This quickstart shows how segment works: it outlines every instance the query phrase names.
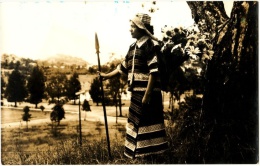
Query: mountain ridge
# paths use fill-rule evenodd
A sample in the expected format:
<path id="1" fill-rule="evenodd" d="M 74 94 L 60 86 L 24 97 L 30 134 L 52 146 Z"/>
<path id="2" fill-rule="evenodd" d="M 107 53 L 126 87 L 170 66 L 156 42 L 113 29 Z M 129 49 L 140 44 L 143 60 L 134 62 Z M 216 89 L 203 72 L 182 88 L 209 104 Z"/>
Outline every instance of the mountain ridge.
<path id="1" fill-rule="evenodd" d="M 70 55 L 60 54 L 56 54 L 58 55 L 54 55 L 46 58 L 47 59 L 37 60 L 40 61 L 46 61 L 50 63 L 62 63 L 66 65 L 74 65 L 72 64 L 81 65 L 89 65 L 90 63 L 83 59 L 78 57 L 75 57 Z"/>
<path id="2" fill-rule="evenodd" d="M 71 55 L 59 54 L 54 55 L 45 57 L 46 58 L 39 59 L 35 59 L 35 60 L 28 58 L 24 57 L 20 57 L 16 55 L 10 54 L 5 54 L 1 56 L 1 60 L 2 64 L 4 62 L 10 63 L 12 62 L 16 63 L 18 61 L 22 62 L 24 59 L 28 59 L 33 62 L 39 62 L 37 63 L 46 62 L 51 64 L 55 64 L 72 65 L 90 65 L 90 63 L 85 60 L 81 58 L 77 57 Z"/>

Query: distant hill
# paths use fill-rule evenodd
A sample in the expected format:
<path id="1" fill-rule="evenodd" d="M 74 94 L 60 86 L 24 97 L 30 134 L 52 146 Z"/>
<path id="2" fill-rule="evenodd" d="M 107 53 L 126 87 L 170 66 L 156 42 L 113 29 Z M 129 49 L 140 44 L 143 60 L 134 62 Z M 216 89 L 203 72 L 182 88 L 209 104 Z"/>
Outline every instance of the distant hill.
<path id="1" fill-rule="evenodd" d="M 47 58 L 41 61 L 47 61 L 49 63 L 56 64 L 60 63 L 58 64 L 71 65 L 75 64 L 78 65 L 87 65 L 85 64 L 89 65 L 89 63 L 81 58 L 76 57 L 68 55 L 58 54 Z"/>
<path id="2" fill-rule="evenodd" d="M 11 62 L 16 63 L 17 61 L 21 61 L 22 58 L 17 56 L 13 54 L 3 54 L 1 57 L 1 62 L 5 62 L 10 63 Z"/>
<path id="3" fill-rule="evenodd" d="M 44 59 L 38 60 L 33 60 L 28 58 L 25 58 L 21 57 L 11 54 L 3 54 L 1 57 L 1 62 L 5 62 L 9 63 L 12 62 L 16 63 L 17 61 L 21 61 L 19 62 L 23 63 L 22 61 L 26 59 L 28 60 L 29 59 L 29 62 L 33 61 L 36 62 L 36 61 L 41 62 L 46 62 L 50 64 L 57 64 L 72 65 L 76 64 L 77 65 L 85 65 L 89 66 L 87 65 L 91 64 L 81 58 L 76 57 L 68 55 L 59 54 L 52 56 L 50 56 Z"/>

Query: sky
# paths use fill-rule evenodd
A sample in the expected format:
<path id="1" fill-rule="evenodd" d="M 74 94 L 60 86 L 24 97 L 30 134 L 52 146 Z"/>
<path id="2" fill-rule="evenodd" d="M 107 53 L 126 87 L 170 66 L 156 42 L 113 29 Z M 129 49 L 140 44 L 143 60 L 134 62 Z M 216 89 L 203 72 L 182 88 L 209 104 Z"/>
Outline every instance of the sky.
<path id="1" fill-rule="evenodd" d="M 6 1 L 0 0 L 0 54 L 13 54 L 21 57 L 35 59 L 45 59 L 54 55 L 63 54 L 81 58 L 92 64 L 97 64 L 97 57 L 95 47 L 95 33 L 97 33 L 99 41 L 101 65 L 111 60 L 111 58 L 120 58 L 125 56 L 129 47 L 135 40 L 131 38 L 129 30 L 130 28 L 129 19 L 133 17 L 135 13 L 147 13 L 148 8 L 152 6 L 152 1 L 144 0 L 81 0 L 12 0 Z M 191 17 L 191 12 L 186 2 L 181 0 L 163 0 L 157 1 L 155 13 L 149 14 L 152 18 L 151 24 L 154 25 L 155 37 L 162 38 L 161 29 L 164 25 L 176 27 L 180 26 L 184 27 L 188 27 L 192 25 L 194 21 Z M 224 3 L 228 16 L 230 12 L 234 1 L 225 1 Z"/>

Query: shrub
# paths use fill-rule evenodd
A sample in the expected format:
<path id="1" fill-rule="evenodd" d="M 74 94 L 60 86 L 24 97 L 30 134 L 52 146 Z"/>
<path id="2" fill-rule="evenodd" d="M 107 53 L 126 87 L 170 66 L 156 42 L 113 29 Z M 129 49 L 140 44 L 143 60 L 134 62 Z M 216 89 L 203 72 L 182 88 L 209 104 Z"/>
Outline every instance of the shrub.
<path id="1" fill-rule="evenodd" d="M 202 125 L 200 124 L 201 110 L 202 99 L 193 95 L 194 96 L 189 96 L 185 98 L 185 102 L 179 102 L 179 109 L 175 109 L 173 114 L 169 115 L 171 120 L 168 120 L 168 124 L 166 128 L 170 145 L 169 151 L 170 155 L 174 156 L 172 163 L 181 163 L 179 164 L 188 163 L 198 163 L 200 159 L 200 153 L 201 155 L 200 146 L 200 134 L 202 129 Z"/>
<path id="2" fill-rule="evenodd" d="M 41 105 L 40 107 L 41 111 L 44 111 L 45 107 Z"/>
<path id="3" fill-rule="evenodd" d="M 31 115 L 30 113 L 29 115 L 30 108 L 27 106 L 26 105 L 23 109 L 24 114 L 22 114 L 22 120 L 25 121 L 26 121 L 27 127 L 27 132 L 28 130 L 28 121 L 30 121 Z"/>

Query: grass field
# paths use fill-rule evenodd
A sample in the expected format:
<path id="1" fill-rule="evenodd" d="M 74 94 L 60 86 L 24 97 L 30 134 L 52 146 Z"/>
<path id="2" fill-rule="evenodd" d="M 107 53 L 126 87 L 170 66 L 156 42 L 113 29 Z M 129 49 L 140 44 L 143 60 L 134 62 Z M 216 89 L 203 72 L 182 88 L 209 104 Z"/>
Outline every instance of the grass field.
<path id="1" fill-rule="evenodd" d="M 31 125 L 29 121 L 29 127 L 28 131 L 24 122 L 17 127 L 8 127 L 2 128 L 1 133 L 1 156 L 2 164 L 58 164 L 60 159 L 58 154 L 61 154 L 65 152 L 64 150 L 58 148 L 65 148 L 68 150 L 72 150 L 76 148 L 82 149 L 82 148 L 94 145 L 92 144 L 97 144 L 100 146 L 104 146 L 102 154 L 105 156 L 106 154 L 106 137 L 105 133 L 104 124 L 100 121 L 92 122 L 94 121 L 86 121 L 82 120 L 82 146 L 80 146 L 79 141 L 79 133 L 78 120 L 63 120 L 59 126 L 51 123 L 51 121 L 47 122 L 44 121 L 41 123 Z M 125 125 L 121 123 L 115 123 L 109 122 L 109 134 L 111 142 L 115 142 L 119 144 L 124 145 L 124 141 Z M 1 120 L 4 122 L 19 122 L 19 117 L 21 117 L 22 111 L 18 110 L 8 110 L 8 112 L 10 119 Z M 49 112 L 45 113 L 39 112 L 33 112 L 32 114 L 34 119 L 44 119 L 49 116 Z M 96 160 L 88 161 L 87 163 L 91 164 L 91 163 L 95 164 L 101 162 L 100 159 Z M 70 119 L 79 115 L 69 114 L 71 115 L 65 115 Z M 55 159 L 55 153 L 57 153 L 56 160 Z"/>
<path id="2" fill-rule="evenodd" d="M 166 163 L 166 161 L 162 161 L 138 159 L 133 160 L 126 158 L 123 154 L 124 150 L 125 132 L 125 127 L 129 105 L 129 101 L 123 101 L 124 105 L 122 112 L 123 117 L 118 118 L 116 124 L 116 118 L 115 107 L 107 107 L 107 113 L 111 152 L 113 158 L 111 161 L 108 156 L 106 136 L 102 106 L 98 106 L 94 103 L 90 103 L 92 112 L 87 112 L 85 121 L 85 112 L 81 111 L 82 137 L 82 145 L 80 145 L 78 111 L 78 105 L 64 105 L 66 113 L 65 116 L 66 118 L 62 120 L 59 126 L 57 126 L 50 121 L 50 113 L 52 105 L 43 104 L 46 109 L 43 112 L 39 109 L 34 109 L 34 105 L 26 103 L 22 103 L 18 105 L 18 108 L 10 107 L 1 107 L 1 162 L 6 165 L 35 164 L 41 165 L 64 164 L 133 164 L 156 163 Z M 22 110 L 25 105 L 29 106 L 31 111 L 32 117 L 28 124 L 28 130 L 25 122 L 21 120 L 23 112 Z"/>
<path id="3" fill-rule="evenodd" d="M 82 133 L 82 145 L 80 145 L 79 130 L 79 124 L 77 111 L 78 107 L 76 105 L 73 113 L 72 106 L 67 107 L 72 111 L 65 114 L 66 118 L 62 120 L 59 126 L 57 126 L 50 121 L 50 111 L 42 111 L 31 108 L 30 114 L 32 114 L 32 118 L 28 123 L 28 130 L 25 122 L 21 120 L 23 112 L 22 109 L 23 105 L 17 108 L 10 107 L 1 109 L 1 162 L 6 165 L 35 164 L 41 165 L 50 164 L 140 164 L 148 162 L 141 159 L 131 160 L 123 156 L 124 147 L 126 115 L 127 115 L 128 106 L 125 106 L 122 113 L 124 117 L 118 118 L 118 122 L 116 124 L 114 107 L 107 107 L 108 123 L 111 152 L 113 159 L 109 161 L 108 154 L 105 127 L 104 125 L 102 107 L 100 106 L 92 106 L 92 111 L 87 113 L 87 117 L 84 121 L 84 111 L 81 115 Z"/>

